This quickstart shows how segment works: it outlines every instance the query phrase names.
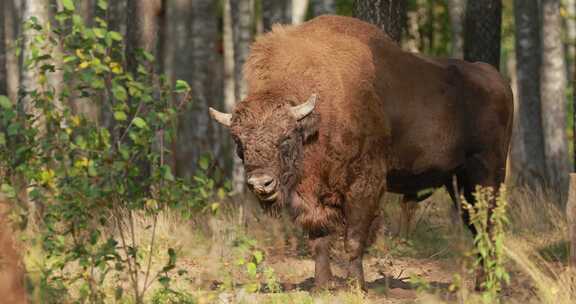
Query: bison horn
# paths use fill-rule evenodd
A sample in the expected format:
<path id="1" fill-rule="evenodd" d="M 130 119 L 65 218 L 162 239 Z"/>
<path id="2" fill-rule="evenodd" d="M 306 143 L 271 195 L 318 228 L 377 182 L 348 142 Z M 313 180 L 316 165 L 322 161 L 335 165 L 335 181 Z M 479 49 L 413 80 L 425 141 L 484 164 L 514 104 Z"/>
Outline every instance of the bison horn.
<path id="1" fill-rule="evenodd" d="M 228 113 L 223 113 L 216 110 L 211 107 L 209 109 L 210 116 L 215 120 L 221 124 L 227 127 L 230 127 L 231 125 L 231 117 L 232 115 Z"/>
<path id="2" fill-rule="evenodd" d="M 317 94 L 312 94 L 306 102 L 297 106 L 295 106 L 291 108 L 291 112 L 294 117 L 296 120 L 300 120 L 307 116 L 308 115 L 314 110 L 317 98 Z"/>

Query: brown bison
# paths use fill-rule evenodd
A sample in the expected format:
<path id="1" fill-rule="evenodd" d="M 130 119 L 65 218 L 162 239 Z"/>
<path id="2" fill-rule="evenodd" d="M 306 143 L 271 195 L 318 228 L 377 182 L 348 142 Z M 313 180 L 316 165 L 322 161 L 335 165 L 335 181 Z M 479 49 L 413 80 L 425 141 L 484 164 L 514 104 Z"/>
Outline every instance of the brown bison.
<path id="1" fill-rule="evenodd" d="M 315 262 L 315 285 L 320 288 L 330 281 L 329 234 L 342 227 L 345 233 L 345 248 L 349 261 L 348 276 L 364 288 L 362 258 L 377 214 L 379 200 L 386 191 L 404 194 L 407 201 L 417 198 L 417 193 L 424 189 L 445 186 L 453 197 L 452 176 L 457 176 L 459 187 L 470 201 L 476 185 L 498 187 L 504 180 L 507 154 L 511 133 L 513 106 L 513 98 L 510 88 L 498 72 L 488 64 L 449 59 L 435 59 L 403 51 L 377 27 L 350 17 L 322 16 L 298 26 L 278 26 L 255 41 L 243 70 L 249 90 L 247 96 L 229 115 L 210 109 L 213 118 L 230 129 L 239 156 L 244 162 L 248 187 L 256 194 L 265 209 L 274 210 L 283 206 L 289 207 L 295 220 L 309 233 Z"/>

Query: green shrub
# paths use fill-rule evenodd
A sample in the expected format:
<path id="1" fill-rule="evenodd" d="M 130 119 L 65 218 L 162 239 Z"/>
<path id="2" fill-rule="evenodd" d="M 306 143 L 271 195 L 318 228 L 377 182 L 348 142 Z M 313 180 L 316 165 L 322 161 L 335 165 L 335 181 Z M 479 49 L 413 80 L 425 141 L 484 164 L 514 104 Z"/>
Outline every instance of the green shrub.
<path id="1" fill-rule="evenodd" d="M 74 9 L 74 1 L 63 1 L 63 10 L 56 12 L 53 24 L 39 24 L 35 18 L 26 21 L 25 29 L 33 36 L 26 44 L 25 68 L 37 73 L 33 90 L 22 90 L 16 107 L 4 96 L 0 96 L 0 156 L 1 190 L 14 201 L 23 226 L 32 218 L 34 233 L 28 240 L 39 247 L 36 269 L 30 273 L 35 287 L 35 297 L 45 303 L 80 302 L 101 303 L 114 297 L 117 302 L 129 296 L 136 303 L 143 303 L 145 295 L 153 283 L 159 281 L 163 287 L 158 297 L 175 297 L 169 286 L 171 275 L 177 270 L 175 249 L 170 248 L 166 254 L 168 260 L 163 267 L 151 267 L 158 214 L 170 208 L 188 216 L 206 208 L 209 197 L 216 191 L 213 181 L 201 172 L 189 183 L 174 177 L 166 160 L 169 156 L 168 144 L 175 138 L 174 121 L 179 108 L 190 100 L 189 87 L 184 81 L 177 81 L 173 89 L 164 76 L 153 74 L 147 67 L 152 66 L 153 56 L 142 50 L 137 53 L 138 66 L 136 74 L 129 73 L 124 56 L 124 40 L 120 33 L 109 30 L 106 21 L 96 16 L 93 27 L 87 26 Z M 89 102 L 101 109 L 102 117 L 110 117 L 110 123 L 103 124 L 73 110 L 72 102 Z M 135 227 L 135 218 L 142 215 L 153 218 L 150 236 L 145 247 Z M 104 15 L 107 5 L 106 1 L 98 0 L 99 15 Z M 54 86 L 50 81 L 58 72 L 64 80 Z M 178 96 L 174 105 L 171 101 L 172 95 Z"/>
<path id="2" fill-rule="evenodd" d="M 506 213 L 507 202 L 504 187 L 502 187 L 499 193 L 495 196 L 493 188 L 487 188 L 477 187 L 474 195 L 477 202 L 473 205 L 463 200 L 463 209 L 470 214 L 470 223 L 475 227 L 477 234 L 474 240 L 474 251 L 473 253 L 476 258 L 474 262 L 474 269 L 480 269 L 483 273 L 483 282 L 477 282 L 483 291 L 482 295 L 484 303 L 495 303 L 500 301 L 498 295 L 502 288 L 502 283 L 509 283 L 510 277 L 504 265 L 505 259 L 504 244 L 505 230 L 508 220 Z"/>

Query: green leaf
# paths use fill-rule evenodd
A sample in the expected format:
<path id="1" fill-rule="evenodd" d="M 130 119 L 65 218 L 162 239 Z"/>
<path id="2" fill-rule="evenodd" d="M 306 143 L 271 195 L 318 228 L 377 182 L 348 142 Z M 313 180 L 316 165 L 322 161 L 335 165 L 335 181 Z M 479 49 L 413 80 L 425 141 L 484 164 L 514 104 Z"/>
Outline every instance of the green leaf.
<path id="1" fill-rule="evenodd" d="M 0 147 L 5 146 L 6 144 L 6 138 L 4 132 L 0 132 Z"/>
<path id="2" fill-rule="evenodd" d="M 262 262 L 263 258 L 263 253 L 261 251 L 257 250 L 253 252 L 254 257 L 256 261 L 256 264 L 260 264 Z"/>
<path id="3" fill-rule="evenodd" d="M 115 31 L 110 31 L 109 34 L 111 39 L 115 41 L 121 41 L 122 39 L 122 35 L 119 33 Z"/>
<path id="4" fill-rule="evenodd" d="M 75 61 L 78 59 L 76 56 L 71 55 L 69 56 L 65 56 L 63 59 L 63 63 L 67 63 Z"/>
<path id="5" fill-rule="evenodd" d="M 126 101 L 128 96 L 127 93 L 126 89 L 121 85 L 114 85 L 113 88 L 113 93 L 114 97 L 120 101 Z"/>
<path id="6" fill-rule="evenodd" d="M 108 4 L 106 0 L 98 0 L 98 3 L 97 4 L 100 9 L 105 10 L 108 8 Z"/>
<path id="7" fill-rule="evenodd" d="M 133 121 L 133 124 L 137 127 L 141 129 L 147 128 L 147 124 L 145 120 L 139 117 L 135 117 Z"/>
<path id="8" fill-rule="evenodd" d="M 182 80 L 177 80 L 176 82 L 174 91 L 178 93 L 188 92 L 187 91 L 191 89 L 190 88 L 189 84 L 186 81 Z"/>
<path id="9" fill-rule="evenodd" d="M 94 28 L 93 30 L 96 37 L 99 38 L 104 38 L 106 33 L 106 30 L 101 28 Z"/>
<path id="10" fill-rule="evenodd" d="M 208 156 L 202 156 L 199 160 L 199 167 L 203 170 L 207 170 L 209 166 L 210 162 L 210 160 Z"/>
<path id="11" fill-rule="evenodd" d="M 255 277 L 257 274 L 257 265 L 254 263 L 251 262 L 246 264 L 246 268 L 247 272 L 251 277 Z"/>
<path id="12" fill-rule="evenodd" d="M 125 121 L 127 118 L 127 114 L 126 116 L 125 112 L 121 111 L 118 111 L 114 112 L 114 118 L 118 121 Z"/>
<path id="13" fill-rule="evenodd" d="M 16 193 L 14 189 L 11 185 L 7 184 L 3 184 L 1 185 L 0 186 L 0 192 L 4 193 L 8 198 L 14 198 L 16 195 Z"/>
<path id="14" fill-rule="evenodd" d="M 165 165 L 160 169 L 163 171 L 163 178 L 169 181 L 174 181 L 175 179 L 171 171 L 171 168 L 169 166 Z"/>
<path id="15" fill-rule="evenodd" d="M 73 1 L 71 0 L 61 0 L 61 2 L 63 6 L 66 10 L 73 11 L 75 10 L 75 6 Z"/>
<path id="16" fill-rule="evenodd" d="M 0 107 L 5 108 L 3 109 L 8 109 L 8 110 L 12 108 L 12 104 L 8 97 L 3 95 L 0 95 Z"/>

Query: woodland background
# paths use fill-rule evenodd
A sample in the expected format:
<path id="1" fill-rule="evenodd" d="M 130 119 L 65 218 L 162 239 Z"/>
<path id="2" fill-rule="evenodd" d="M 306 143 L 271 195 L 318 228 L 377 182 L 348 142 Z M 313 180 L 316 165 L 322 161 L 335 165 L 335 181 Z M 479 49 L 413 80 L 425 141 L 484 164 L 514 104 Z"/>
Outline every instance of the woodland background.
<path id="1" fill-rule="evenodd" d="M 173 81 L 180 79 L 187 81 L 192 89 L 192 102 L 179 115 L 177 140 L 172 143 L 173 154 L 170 163 L 178 176 L 192 176 L 200 157 L 211 154 L 213 167 L 233 180 L 235 190 L 243 191 L 241 167 L 237 160 L 233 160 L 232 145 L 227 134 L 206 115 L 208 106 L 228 111 L 245 95 L 241 69 L 254 37 L 271 30 L 273 24 L 298 24 L 321 14 L 355 15 L 378 24 L 407 50 L 436 56 L 462 58 L 492 63 L 509 79 L 515 91 L 517 114 L 511 157 L 511 178 L 523 184 L 565 185 L 571 168 L 572 108 L 572 93 L 576 34 L 575 3 L 571 0 L 470 1 L 467 7 L 463 0 L 360 1 L 355 12 L 353 0 L 285 0 L 271 1 L 249 0 L 227 1 L 205 0 L 126 0 L 110 1 L 106 16 L 97 16 L 97 0 L 78 0 L 78 9 L 89 24 L 96 17 L 102 17 L 109 22 L 109 28 L 127 36 L 127 52 L 136 47 L 142 47 L 157 57 L 155 72 L 164 73 Z M 21 26 L 23 20 L 35 15 L 40 21 L 53 18 L 55 10 L 62 4 L 57 1 L 43 0 L 4 0 L 0 5 L 2 15 L 0 53 L 0 93 L 17 101 L 19 86 L 27 86 L 34 75 L 22 67 L 27 48 L 16 48 L 16 42 L 26 38 Z M 73 104 L 76 111 L 82 112 L 104 124 L 106 119 L 96 105 L 80 99 Z"/>
<path id="2" fill-rule="evenodd" d="M 573 303 L 576 293 L 573 276 L 567 274 L 569 245 L 565 211 L 570 173 L 576 165 L 574 153 L 576 57 L 576 0 L 104 0 L 0 0 L 0 152 L 1 202 L 7 201 L 9 213 L 0 207 L 0 236 L 11 233 L 6 219 L 10 218 L 22 244 L 20 253 L 5 255 L 15 271 L 25 284 L 24 298 L 36 303 L 234 303 L 262 301 L 272 303 L 357 302 L 402 303 L 406 301 L 476 303 L 508 302 L 539 303 Z M 495 294 L 476 295 L 470 288 L 471 243 L 451 219 L 447 195 L 441 191 L 421 205 L 413 235 L 400 237 L 397 232 L 398 204 L 383 204 L 386 230 L 370 252 L 369 294 L 351 293 L 308 295 L 312 270 L 303 233 L 285 217 L 279 220 L 265 218 L 245 190 L 241 162 L 236 158 L 229 134 L 208 117 L 208 106 L 228 112 L 247 94 L 241 71 L 252 41 L 260 34 L 270 31 L 274 24 L 298 24 L 322 14 L 352 15 L 380 26 L 407 51 L 491 63 L 509 80 L 515 95 L 515 122 L 507 178 L 509 212 L 500 220 L 507 223 L 506 242 L 493 246 L 498 266 L 505 261 L 509 282 L 494 287 Z M 95 132 L 99 134 L 94 147 L 78 141 Z M 25 117 L 20 125 L 16 111 L 45 121 Z M 59 136 L 70 136 L 72 144 L 61 144 Z M 105 47 L 105 56 L 86 59 Z M 111 190 L 100 183 L 111 176 Z M 139 102 L 154 110 L 142 112 Z M 73 48 L 65 41 L 82 42 Z M 75 125 L 79 131 L 71 131 L 67 124 Z M 120 142 L 132 150 L 121 150 Z M 113 102 L 113 112 L 105 102 Z"/>

